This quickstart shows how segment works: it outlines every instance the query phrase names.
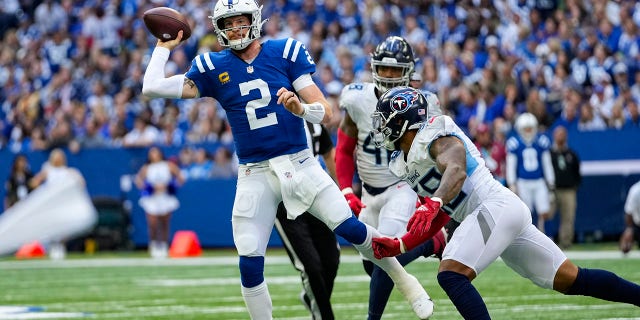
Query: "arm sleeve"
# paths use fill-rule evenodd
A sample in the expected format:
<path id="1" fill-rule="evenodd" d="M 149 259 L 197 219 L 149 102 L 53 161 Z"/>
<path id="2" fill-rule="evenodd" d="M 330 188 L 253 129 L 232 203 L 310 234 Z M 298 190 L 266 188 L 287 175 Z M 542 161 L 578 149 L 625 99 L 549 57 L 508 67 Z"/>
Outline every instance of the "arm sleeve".
<path id="1" fill-rule="evenodd" d="M 354 173 L 355 173 L 355 167 L 354 152 L 357 142 L 355 138 L 349 136 L 340 129 L 338 129 L 338 138 L 336 150 L 336 173 L 339 186 L 341 190 L 352 186 Z"/>
<path id="2" fill-rule="evenodd" d="M 424 233 L 420 236 L 414 234 L 410 232 L 405 234 L 402 239 L 407 251 L 409 251 L 421 244 L 430 239 L 442 229 L 451 218 L 442 210 L 440 210 L 437 215 L 432 222 L 431 226 L 428 232 Z"/>
<path id="3" fill-rule="evenodd" d="M 311 78 L 311 74 L 304 74 L 302 75 L 292 82 L 292 85 L 295 91 L 297 92 L 307 87 L 307 86 L 315 84 L 312 77 Z"/>
<path id="4" fill-rule="evenodd" d="M 143 84 L 142 93 L 147 96 L 153 98 L 181 98 L 185 78 L 184 74 L 175 75 L 168 78 L 165 77 L 164 67 L 169 57 L 170 51 L 166 48 L 160 47 L 156 47 L 153 52 L 143 78 Z"/>

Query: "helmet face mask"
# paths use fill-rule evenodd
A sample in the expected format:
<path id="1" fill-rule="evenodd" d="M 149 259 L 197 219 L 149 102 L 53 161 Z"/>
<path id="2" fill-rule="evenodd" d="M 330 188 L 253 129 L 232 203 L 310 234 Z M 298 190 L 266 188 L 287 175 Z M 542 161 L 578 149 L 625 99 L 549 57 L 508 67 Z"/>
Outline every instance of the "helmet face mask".
<path id="1" fill-rule="evenodd" d="M 371 133 L 371 137 L 373 142 L 377 148 L 385 148 L 389 150 L 400 150 L 399 141 L 407 130 L 418 129 L 428 118 L 428 112 L 429 104 L 424 95 L 415 89 L 408 87 L 397 87 L 388 91 L 381 96 L 377 104 L 376 109 L 372 116 L 373 131 Z"/>
<path id="2" fill-rule="evenodd" d="M 402 136 L 406 130 L 407 126 L 407 122 L 399 118 L 396 118 L 397 111 L 395 111 L 387 116 L 390 118 L 385 117 L 384 113 L 376 111 L 372 114 L 372 118 L 374 130 L 371 133 L 372 141 L 377 148 L 384 148 L 388 150 L 396 150 L 400 148 L 396 143 Z M 395 125 L 390 123 L 395 120 Z M 400 121 L 400 123 L 396 122 Z"/>
<path id="3" fill-rule="evenodd" d="M 410 82 L 410 77 L 414 69 L 415 61 L 412 48 L 405 39 L 397 36 L 392 36 L 387 38 L 377 46 L 371 58 L 371 63 L 372 75 L 377 88 L 383 93 L 394 87 L 403 86 L 408 86 Z M 381 75 L 379 69 L 381 66 L 401 69 L 401 75 L 398 77 L 385 77 Z"/>
<path id="4" fill-rule="evenodd" d="M 259 6 L 255 0 L 218 0 L 214 8 L 213 16 L 208 16 L 212 21 L 215 33 L 221 46 L 225 48 L 230 48 L 234 50 L 240 50 L 244 49 L 252 42 L 260 37 L 261 29 L 266 20 L 262 21 L 261 14 L 262 6 Z M 245 15 L 249 17 L 250 25 L 243 27 L 236 27 L 226 28 L 224 24 L 224 19 L 240 15 Z M 246 35 L 240 39 L 229 40 L 228 33 L 232 30 L 236 30 L 239 29 Z"/>

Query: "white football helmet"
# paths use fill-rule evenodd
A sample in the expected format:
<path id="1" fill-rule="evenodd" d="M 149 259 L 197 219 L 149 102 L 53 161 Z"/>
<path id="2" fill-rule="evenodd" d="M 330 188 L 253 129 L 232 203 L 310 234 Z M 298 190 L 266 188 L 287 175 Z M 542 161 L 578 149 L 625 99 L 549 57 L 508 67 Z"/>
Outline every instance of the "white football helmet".
<path id="1" fill-rule="evenodd" d="M 517 117 L 515 124 L 515 128 L 517 132 L 525 142 L 530 143 L 533 141 L 537 134 L 538 126 L 538 122 L 536 118 L 533 114 L 529 113 L 524 113 Z"/>
<path id="2" fill-rule="evenodd" d="M 260 37 L 262 25 L 268 20 L 261 20 L 261 14 L 262 6 L 258 6 L 258 3 L 254 0 L 218 0 L 214 7 L 213 16 L 208 16 L 212 21 L 214 29 L 221 47 L 228 47 L 234 50 L 241 50 L 245 48 L 252 42 Z M 240 15 L 250 15 L 251 25 L 246 27 L 249 31 L 246 36 L 241 39 L 235 40 L 229 40 L 226 33 L 232 29 L 224 29 L 224 19 L 230 17 Z"/>

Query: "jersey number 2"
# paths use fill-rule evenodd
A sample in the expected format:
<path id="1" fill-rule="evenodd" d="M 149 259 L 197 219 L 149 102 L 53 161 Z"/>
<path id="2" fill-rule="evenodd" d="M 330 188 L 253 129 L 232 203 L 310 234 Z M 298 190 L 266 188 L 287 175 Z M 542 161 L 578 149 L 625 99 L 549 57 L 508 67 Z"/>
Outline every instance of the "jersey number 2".
<path id="1" fill-rule="evenodd" d="M 261 118 L 258 118 L 255 110 L 267 106 L 272 98 L 267 83 L 261 79 L 256 79 L 246 82 L 240 83 L 239 86 L 241 95 L 244 96 L 248 95 L 252 90 L 256 89 L 260 91 L 261 98 L 252 100 L 246 103 L 245 110 L 251 130 L 257 129 L 277 124 L 278 123 L 276 114 L 272 112 Z"/>

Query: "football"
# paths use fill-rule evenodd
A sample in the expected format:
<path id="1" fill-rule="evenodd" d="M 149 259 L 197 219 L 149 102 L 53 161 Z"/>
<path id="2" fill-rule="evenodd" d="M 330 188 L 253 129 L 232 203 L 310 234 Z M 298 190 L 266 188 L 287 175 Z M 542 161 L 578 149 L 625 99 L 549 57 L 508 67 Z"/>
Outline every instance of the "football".
<path id="1" fill-rule="evenodd" d="M 179 31 L 183 29 L 183 36 L 182 41 L 187 40 L 191 35 L 191 29 L 184 15 L 174 9 L 166 7 L 158 7 L 147 10 L 143 15 L 143 20 L 149 32 L 162 41 L 174 40 L 177 36 Z"/>

